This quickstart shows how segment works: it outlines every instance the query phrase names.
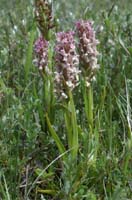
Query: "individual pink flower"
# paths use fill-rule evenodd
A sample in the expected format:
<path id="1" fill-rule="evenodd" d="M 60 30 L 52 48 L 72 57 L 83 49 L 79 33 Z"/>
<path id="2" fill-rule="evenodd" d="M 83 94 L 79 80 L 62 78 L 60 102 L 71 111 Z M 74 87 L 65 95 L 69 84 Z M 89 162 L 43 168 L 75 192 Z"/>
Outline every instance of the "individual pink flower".
<path id="1" fill-rule="evenodd" d="M 34 48 L 36 58 L 35 58 L 34 62 L 37 67 L 41 70 L 47 71 L 45 70 L 47 70 L 48 60 L 48 41 L 46 41 L 42 36 L 38 38 L 35 43 Z"/>
<path id="2" fill-rule="evenodd" d="M 78 82 L 78 74 L 80 73 L 77 67 L 79 63 L 79 58 L 77 54 L 75 45 L 74 36 L 74 32 L 72 31 L 68 31 L 70 32 L 61 32 L 57 33 L 57 42 L 55 48 L 55 60 L 56 70 L 58 70 L 54 73 L 56 74 L 55 79 L 57 87 L 57 91 L 58 91 L 63 95 L 61 96 L 67 97 L 66 92 L 66 88 L 68 88 L 71 90 L 72 90 L 77 86 Z"/>

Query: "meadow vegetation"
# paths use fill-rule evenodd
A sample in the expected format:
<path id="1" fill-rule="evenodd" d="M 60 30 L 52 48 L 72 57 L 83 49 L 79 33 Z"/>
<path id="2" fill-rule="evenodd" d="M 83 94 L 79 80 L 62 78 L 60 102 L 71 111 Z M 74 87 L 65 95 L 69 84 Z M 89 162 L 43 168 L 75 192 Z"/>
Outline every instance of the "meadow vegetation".
<path id="1" fill-rule="evenodd" d="M 51 31 L 50 38 L 50 43 L 48 52 L 49 62 L 49 72 L 42 73 L 36 66 L 34 48 L 35 42 L 41 33 L 34 15 L 35 5 L 33 0 L 1 0 L 0 5 L 1 9 L 0 16 L 0 128 L 0 200 L 98 200 L 132 200 L 132 13 L 132 6 L 130 1 L 99 0 L 74 0 L 60 1 L 54 0 L 52 5 L 55 25 Z M 75 22 L 81 19 L 94 21 L 93 27 L 94 27 L 96 38 L 99 42 L 97 48 L 99 55 L 97 56 L 99 68 L 96 72 L 94 80 L 90 82 L 90 87 L 86 86 L 85 81 L 80 74 L 79 83 L 73 91 L 66 88 L 67 99 L 61 98 L 62 91 L 58 89 L 54 80 L 55 63 L 54 59 L 55 55 L 54 45 L 56 44 L 56 32 L 75 30 Z"/>

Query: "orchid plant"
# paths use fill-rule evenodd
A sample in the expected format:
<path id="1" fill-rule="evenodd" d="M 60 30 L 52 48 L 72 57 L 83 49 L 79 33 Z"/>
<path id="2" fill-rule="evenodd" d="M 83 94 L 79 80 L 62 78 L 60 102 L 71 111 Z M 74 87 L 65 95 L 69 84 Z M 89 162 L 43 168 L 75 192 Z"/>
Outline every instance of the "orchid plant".
<path id="1" fill-rule="evenodd" d="M 78 123 L 77 118 L 76 106 L 74 102 L 74 92 L 75 88 L 80 87 L 82 90 L 85 110 L 88 126 L 87 136 L 86 140 L 92 140 L 92 137 L 88 137 L 94 132 L 93 111 L 93 95 L 91 83 L 95 76 L 96 71 L 99 67 L 97 61 L 98 52 L 96 47 L 99 42 L 98 41 L 95 36 L 95 32 L 91 21 L 78 20 L 75 24 L 75 31 L 70 30 L 65 32 L 64 31 L 55 33 L 55 38 L 54 47 L 51 51 L 49 48 L 51 41 L 49 32 L 52 32 L 53 24 L 52 13 L 50 4 L 46 1 L 36 0 L 36 14 L 37 18 L 38 26 L 40 30 L 40 37 L 36 41 L 34 47 L 35 56 L 34 63 L 39 68 L 40 73 L 44 75 L 44 94 L 48 97 L 44 99 L 43 105 L 49 105 L 50 109 L 44 109 L 44 117 L 48 127 L 49 128 L 44 130 L 50 132 L 58 147 L 60 154 L 63 154 L 62 159 L 63 167 L 67 169 L 69 168 L 65 167 L 74 163 L 74 165 L 77 171 L 78 165 L 78 153 L 79 149 L 80 141 L 79 142 L 80 135 L 83 135 L 84 131 Z M 51 116 L 51 109 L 55 108 L 56 104 L 61 105 L 62 109 L 63 107 L 65 125 L 66 129 L 66 136 L 68 145 L 68 149 L 62 142 L 58 134 L 52 126 L 54 121 Z M 50 94 L 51 93 L 56 96 L 56 100 L 51 108 L 49 101 L 51 101 Z M 65 180 L 65 186 L 69 183 L 72 184 L 72 177 L 70 181 L 67 177 Z M 49 58 L 49 54 L 54 56 Z M 88 144 L 91 144 L 91 141 L 88 141 Z M 54 66 L 50 66 L 51 62 Z M 67 155 L 64 154 L 68 151 Z M 92 152 L 87 152 L 87 154 Z M 48 52 L 52 51 L 52 53 Z"/>

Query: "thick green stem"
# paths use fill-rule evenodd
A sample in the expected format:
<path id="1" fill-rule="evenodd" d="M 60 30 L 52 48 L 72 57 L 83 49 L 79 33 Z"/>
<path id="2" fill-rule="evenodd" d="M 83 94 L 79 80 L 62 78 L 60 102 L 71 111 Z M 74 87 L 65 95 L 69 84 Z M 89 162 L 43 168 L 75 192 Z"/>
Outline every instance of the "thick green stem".
<path id="1" fill-rule="evenodd" d="M 83 92 L 84 100 L 85 112 L 88 124 L 88 126 L 90 130 L 90 132 L 92 131 L 93 127 L 93 92 L 91 84 L 88 88 L 85 83 L 84 81 L 83 83 Z"/>
<path id="2" fill-rule="evenodd" d="M 69 100 L 66 105 L 67 109 L 67 110 L 64 117 L 65 117 L 65 123 L 67 131 L 68 148 L 71 149 L 71 155 L 72 161 L 73 161 L 77 160 L 78 148 L 78 128 L 76 116 L 76 112 L 74 103 L 73 98 L 71 91 L 68 92 Z"/>

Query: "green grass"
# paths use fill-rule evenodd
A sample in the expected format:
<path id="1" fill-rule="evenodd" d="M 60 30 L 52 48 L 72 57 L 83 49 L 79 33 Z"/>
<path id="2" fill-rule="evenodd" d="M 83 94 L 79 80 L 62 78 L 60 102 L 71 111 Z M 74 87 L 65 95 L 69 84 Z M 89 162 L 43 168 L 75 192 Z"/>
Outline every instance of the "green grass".
<path id="1" fill-rule="evenodd" d="M 54 96 L 52 85 L 52 77 L 42 77 L 32 62 L 33 56 L 33 40 L 37 38 L 38 32 L 33 15 L 33 1 L 21 1 L 14 0 L 10 1 L 1 1 L 0 26 L 0 132 L 0 199 L 5 200 L 52 200 L 132 200 L 132 115 L 131 117 L 132 106 L 132 14 L 131 16 L 132 6 L 129 1 L 96 1 L 74 1 L 54 1 L 54 10 L 58 23 L 57 30 L 65 30 L 72 29 L 75 20 L 81 18 L 94 20 L 97 37 L 100 42 L 98 46 L 100 68 L 96 76 L 96 80 L 92 84 L 89 94 L 81 84 L 70 97 L 70 101 L 64 103 L 57 100 Z M 53 52 L 53 48 L 51 44 L 51 53 Z M 44 86 L 48 84 L 48 89 Z"/>

